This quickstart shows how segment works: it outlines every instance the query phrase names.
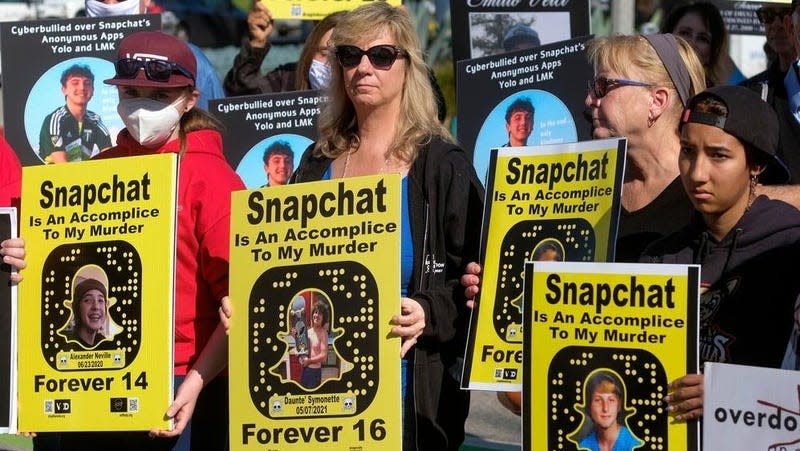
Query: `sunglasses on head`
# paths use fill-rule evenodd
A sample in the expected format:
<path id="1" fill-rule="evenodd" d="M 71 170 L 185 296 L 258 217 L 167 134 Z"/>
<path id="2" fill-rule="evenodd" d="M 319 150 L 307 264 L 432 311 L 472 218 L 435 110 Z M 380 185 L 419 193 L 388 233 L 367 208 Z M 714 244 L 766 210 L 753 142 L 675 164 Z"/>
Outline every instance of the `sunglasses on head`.
<path id="1" fill-rule="evenodd" d="M 762 7 L 755 12 L 761 24 L 770 24 L 776 18 L 783 20 L 783 18 L 791 14 L 791 8 L 764 8 Z"/>
<path id="2" fill-rule="evenodd" d="M 152 81 L 165 82 L 169 81 L 171 74 L 176 73 L 194 80 L 194 76 L 189 71 L 177 64 L 172 62 L 157 60 L 142 60 L 130 58 L 125 58 L 117 61 L 115 65 L 117 77 L 131 79 L 136 77 L 140 69 L 144 69 L 146 78 Z"/>
<path id="3" fill-rule="evenodd" d="M 336 47 L 336 55 L 341 65 L 346 68 L 357 66 L 360 62 L 363 56 L 366 55 L 373 66 L 379 69 L 386 69 L 390 68 L 398 57 L 406 57 L 408 53 L 396 46 L 390 45 L 380 45 L 374 46 L 366 50 L 363 50 L 357 46 L 347 45 L 341 45 Z"/>
<path id="4" fill-rule="evenodd" d="M 653 87 L 656 85 L 646 82 L 622 79 L 615 79 L 603 77 L 597 77 L 588 81 L 588 89 L 596 99 L 604 98 L 610 90 L 620 86 L 630 86 Z"/>

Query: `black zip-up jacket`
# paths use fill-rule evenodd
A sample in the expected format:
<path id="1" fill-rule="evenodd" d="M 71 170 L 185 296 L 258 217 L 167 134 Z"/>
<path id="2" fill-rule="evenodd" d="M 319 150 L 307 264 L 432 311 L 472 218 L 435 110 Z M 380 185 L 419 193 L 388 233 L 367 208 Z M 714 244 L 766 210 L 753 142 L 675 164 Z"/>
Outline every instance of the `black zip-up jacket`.
<path id="1" fill-rule="evenodd" d="M 777 368 L 781 367 L 795 321 L 793 313 L 800 291 L 797 263 L 800 253 L 800 212 L 789 204 L 759 196 L 728 234 L 720 241 L 715 240 L 708 232 L 699 215 L 683 230 L 650 246 L 643 255 L 641 261 L 654 263 L 701 264 L 700 335 L 700 360 Z"/>
<path id="2" fill-rule="evenodd" d="M 467 336 L 469 313 L 459 280 L 467 263 L 478 259 L 484 192 L 471 163 L 462 150 L 455 145 L 434 137 L 428 146 L 421 150 L 408 172 L 408 203 L 413 245 L 413 271 L 408 289 L 409 297 L 419 302 L 425 312 L 425 328 L 414 349 L 413 393 L 416 416 L 416 449 L 421 450 L 457 450 L 464 439 L 464 424 L 469 410 L 469 393 L 459 389 L 463 352 Z M 312 145 L 304 154 L 289 183 L 320 180 L 333 160 L 323 156 L 314 156 Z"/>

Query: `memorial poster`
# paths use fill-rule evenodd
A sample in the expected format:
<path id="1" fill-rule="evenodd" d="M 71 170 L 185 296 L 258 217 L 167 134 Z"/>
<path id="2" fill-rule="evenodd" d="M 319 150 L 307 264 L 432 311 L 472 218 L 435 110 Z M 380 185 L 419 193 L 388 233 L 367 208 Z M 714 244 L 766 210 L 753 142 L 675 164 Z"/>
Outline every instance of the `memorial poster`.
<path id="1" fill-rule="evenodd" d="M 598 431 L 616 430 L 618 434 L 614 446 L 617 450 L 658 449 L 674 451 L 695 451 L 699 449 L 698 421 L 677 421 L 668 413 L 664 400 L 670 382 L 687 374 L 698 372 L 698 321 L 699 265 L 685 265 L 550 262 L 527 262 L 525 270 L 525 342 L 523 356 L 523 449 L 598 449 Z"/>
<path id="2" fill-rule="evenodd" d="M 112 431 L 168 429 L 171 422 L 164 417 L 173 395 L 173 316 L 178 156 L 173 153 L 81 162 L 68 165 L 44 165 L 23 167 L 21 235 L 25 237 L 28 258 L 19 311 L 19 429 L 25 431 Z"/>
<path id="3" fill-rule="evenodd" d="M 589 36 L 530 49 L 458 62 L 456 75 L 458 82 L 457 102 L 459 111 L 457 127 L 458 140 L 462 147 L 472 158 L 478 177 L 483 181 L 487 174 L 490 149 L 503 146 L 515 147 L 577 142 L 591 139 L 591 123 L 585 116 L 586 83 L 595 75 L 585 56 L 586 43 Z"/>
<path id="4" fill-rule="evenodd" d="M 125 127 L 117 112 L 118 94 L 116 86 L 106 85 L 103 80 L 114 77 L 118 43 L 126 36 L 139 31 L 158 31 L 161 27 L 160 15 L 133 15 L 129 16 L 12 22 L 0 23 L 0 50 L 2 54 L 3 115 L 6 140 L 17 153 L 22 165 L 86 160 L 115 143 L 117 134 Z"/>
<path id="5" fill-rule="evenodd" d="M 401 182 L 398 174 L 304 183 L 234 193 L 232 198 L 231 231 L 231 298 L 234 312 L 230 332 L 230 446 L 232 450 L 398 450 L 402 448 L 400 362 L 400 338 L 390 336 L 392 316 L 400 311 L 400 236 Z"/>
<path id="6" fill-rule="evenodd" d="M 223 139 L 226 158 L 245 184 L 248 189 L 252 189 L 285 184 L 300 160 L 304 152 L 318 138 L 317 119 L 322 105 L 327 98 L 318 91 L 293 91 L 250 96 L 232 97 L 210 100 L 209 110 L 224 124 Z"/>
<path id="7" fill-rule="evenodd" d="M 569 144 L 515 148 L 497 148 L 492 150 L 481 243 L 482 280 L 481 289 L 471 316 L 469 337 L 462 381 L 462 388 L 504 391 L 520 390 L 521 378 L 523 326 L 523 275 L 525 261 L 613 261 L 620 206 L 619 202 L 624 170 L 626 141 L 622 139 L 608 139 Z"/>

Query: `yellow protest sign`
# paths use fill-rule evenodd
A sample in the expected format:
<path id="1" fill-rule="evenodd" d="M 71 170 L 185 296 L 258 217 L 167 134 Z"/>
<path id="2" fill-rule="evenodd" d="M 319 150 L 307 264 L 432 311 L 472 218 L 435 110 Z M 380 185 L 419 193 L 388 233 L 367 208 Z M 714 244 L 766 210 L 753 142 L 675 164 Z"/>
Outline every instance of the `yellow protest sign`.
<path id="1" fill-rule="evenodd" d="M 401 448 L 400 338 L 389 337 L 391 316 L 400 311 L 400 235 L 401 187 L 399 175 L 383 175 L 271 187 L 233 193 L 231 221 L 231 297 L 234 310 L 230 332 L 230 442 L 232 450 L 263 449 L 277 450 L 342 449 L 379 450 Z"/>
<path id="2" fill-rule="evenodd" d="M 523 286 L 524 262 L 530 260 L 585 261 L 600 261 L 613 260 L 626 143 L 623 138 L 556 145 L 493 149 L 491 154 L 481 249 L 482 270 L 480 294 L 472 314 L 462 384 L 462 388 L 506 391 L 519 390 L 521 386 Z"/>
<path id="3" fill-rule="evenodd" d="M 171 425 L 164 417 L 173 395 L 173 311 L 177 170 L 177 156 L 170 154 L 23 168 L 21 235 L 26 241 L 28 266 L 20 290 L 19 317 L 19 429 L 25 431 L 103 431 L 165 429 Z"/>
<path id="4" fill-rule="evenodd" d="M 383 0 L 302 0 L 298 1 L 294 0 L 271 0 L 267 3 L 262 0 L 268 7 L 273 19 L 290 19 L 313 20 L 322 20 L 329 14 L 340 11 L 348 11 L 363 5 L 367 2 L 372 1 L 385 1 Z M 386 2 L 393 6 L 401 6 L 401 0 L 390 0 Z"/>
<path id="5" fill-rule="evenodd" d="M 525 337 L 523 379 L 523 449 L 598 449 L 599 436 L 615 437 L 613 449 L 625 450 L 657 448 L 671 451 L 698 450 L 698 422 L 677 422 L 670 416 L 663 401 L 671 381 L 698 370 L 697 330 L 698 323 L 699 265 L 677 265 L 548 262 L 528 262 L 525 273 Z"/>

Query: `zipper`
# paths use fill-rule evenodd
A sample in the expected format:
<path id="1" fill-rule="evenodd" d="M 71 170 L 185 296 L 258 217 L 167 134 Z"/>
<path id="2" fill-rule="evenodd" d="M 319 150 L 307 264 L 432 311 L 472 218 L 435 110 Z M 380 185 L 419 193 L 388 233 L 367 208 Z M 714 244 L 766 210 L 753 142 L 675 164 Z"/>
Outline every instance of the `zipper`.
<path id="1" fill-rule="evenodd" d="M 425 260 L 427 256 L 428 248 L 429 226 L 429 212 L 430 204 L 426 199 L 425 204 L 425 221 L 422 250 L 423 250 L 421 262 L 420 273 L 418 284 L 418 291 L 421 291 L 423 287 L 424 271 Z M 419 450 L 418 439 L 419 435 L 418 430 L 418 424 L 416 420 L 416 413 L 418 412 L 417 401 L 417 392 L 416 387 L 417 379 L 415 374 L 415 370 L 417 361 L 417 353 L 415 349 L 412 370 L 412 384 L 414 408 L 414 422 L 415 438 L 414 436 L 415 449 Z"/>

